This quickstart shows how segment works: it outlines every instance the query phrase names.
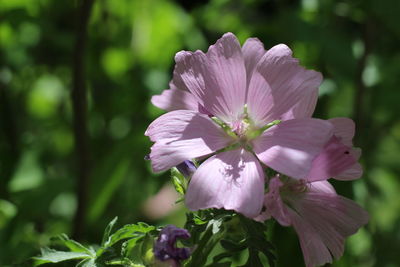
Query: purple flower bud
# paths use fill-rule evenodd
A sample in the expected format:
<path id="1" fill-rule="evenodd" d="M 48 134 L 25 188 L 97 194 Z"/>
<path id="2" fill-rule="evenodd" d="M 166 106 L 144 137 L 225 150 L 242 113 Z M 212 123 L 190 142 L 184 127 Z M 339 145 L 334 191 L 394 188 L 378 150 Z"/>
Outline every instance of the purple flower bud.
<path id="1" fill-rule="evenodd" d="M 185 161 L 176 166 L 176 167 L 179 171 L 181 173 L 187 178 L 190 178 L 192 174 L 196 171 L 196 167 L 194 163 L 193 162 L 189 160 L 185 160 Z"/>
<path id="2" fill-rule="evenodd" d="M 151 158 L 150 159 L 150 154 L 148 154 L 144 156 L 144 160 L 150 160 Z"/>
<path id="3" fill-rule="evenodd" d="M 190 238 L 190 234 L 186 229 L 178 228 L 173 225 L 166 225 L 162 230 L 153 248 L 155 257 L 159 260 L 166 261 L 171 259 L 178 263 L 182 260 L 184 260 L 190 257 L 190 248 L 177 248 L 176 243 L 178 238 L 185 239 Z"/>

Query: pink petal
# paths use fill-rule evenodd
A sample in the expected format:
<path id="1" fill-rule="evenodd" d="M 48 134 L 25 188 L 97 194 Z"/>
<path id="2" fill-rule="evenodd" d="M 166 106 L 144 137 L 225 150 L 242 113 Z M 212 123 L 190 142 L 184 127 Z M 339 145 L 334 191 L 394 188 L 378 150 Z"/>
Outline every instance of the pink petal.
<path id="1" fill-rule="evenodd" d="M 334 177 L 334 179 L 339 180 L 352 180 L 357 179 L 361 177 L 363 173 L 363 169 L 361 165 L 357 162 L 350 167 Z M 350 152 L 350 154 L 354 157 L 356 161 L 358 161 L 361 155 L 361 149 L 359 148 L 355 148 L 353 147 Z"/>
<path id="2" fill-rule="evenodd" d="M 161 95 L 156 95 L 152 97 L 151 102 L 157 107 L 168 111 L 177 110 L 191 110 L 198 111 L 198 107 L 199 105 L 196 98 L 188 91 L 176 89 L 169 89 L 163 91 Z"/>
<path id="3" fill-rule="evenodd" d="M 248 87 L 247 104 L 247 109 L 249 116 L 257 128 L 258 127 L 262 127 L 271 121 L 275 120 L 271 115 L 274 108 L 273 101 L 271 93 L 272 91 L 270 86 L 263 76 L 258 71 L 254 71 L 251 78 L 250 83 Z"/>
<path id="4" fill-rule="evenodd" d="M 311 117 L 314 112 L 317 103 L 318 97 L 318 87 L 311 89 L 304 92 L 304 93 L 298 102 L 288 111 L 282 115 L 282 120 L 287 120 L 297 118 L 306 118 Z"/>
<path id="5" fill-rule="evenodd" d="M 229 210 L 234 210 L 249 217 L 254 217 L 260 213 L 263 204 L 264 182 L 264 174 L 262 169 L 256 158 L 249 152 L 242 149 L 238 149 L 230 151 L 222 152 L 207 159 L 197 170 L 190 181 L 185 201 L 190 210 L 195 210 L 213 208 L 223 208 Z"/>
<path id="6" fill-rule="evenodd" d="M 368 216 L 367 212 L 354 202 L 341 196 L 333 194 L 317 193 L 310 192 L 305 194 L 297 201 L 290 202 L 289 205 L 293 208 L 289 210 L 292 223 L 299 237 L 301 246 L 307 267 L 317 266 L 332 262 L 332 257 L 339 258 L 343 253 L 345 238 L 357 232 L 360 227 L 368 222 Z"/>
<path id="7" fill-rule="evenodd" d="M 322 75 L 314 71 L 305 69 L 299 65 L 298 60 L 292 57 L 292 52 L 286 45 L 280 44 L 269 49 L 259 62 L 257 67 L 252 76 L 249 84 L 247 102 L 249 113 L 252 119 L 255 120 L 257 125 L 265 124 L 274 120 L 279 119 L 301 118 L 309 116 L 312 112 L 315 106 L 316 96 L 316 91 L 322 80 Z M 263 94 L 265 95 L 261 101 L 257 98 Z M 295 109 L 294 112 L 289 110 Z"/>
<path id="8" fill-rule="evenodd" d="M 248 38 L 242 47 L 242 51 L 246 70 L 247 84 L 248 85 L 252 76 L 253 72 L 259 61 L 262 58 L 266 51 L 264 48 L 263 44 L 259 39 L 255 38 Z"/>
<path id="9" fill-rule="evenodd" d="M 207 54 L 197 51 L 193 53 L 189 52 L 180 52 L 176 54 L 176 70 L 179 74 L 187 87 L 203 106 L 210 112 L 226 122 L 231 122 L 236 120 L 243 113 L 246 94 L 246 72 L 244 62 L 240 45 L 236 37 L 231 33 L 227 33 L 212 46 L 208 50 Z"/>
<path id="10" fill-rule="evenodd" d="M 356 163 L 356 159 L 351 153 L 351 147 L 343 145 L 341 141 L 334 135 L 330 140 L 325 146 L 322 152 L 316 157 L 312 163 L 312 167 L 309 174 L 307 176 L 307 181 L 315 181 L 327 179 L 339 175 L 343 172 L 347 170 Z"/>
<path id="11" fill-rule="evenodd" d="M 150 158 L 154 172 L 159 172 L 170 168 L 177 165 L 185 160 L 207 155 L 227 146 L 233 141 L 222 129 L 206 116 L 193 111 L 185 110 L 176 110 L 163 115 L 151 123 L 145 133 L 145 135 L 150 137 L 151 141 L 155 142 L 151 149 Z"/>
<path id="12" fill-rule="evenodd" d="M 329 122 L 317 119 L 304 119 L 287 120 L 269 129 L 256 139 L 252 141 L 253 145 L 253 149 L 259 159 L 268 166 L 277 171 L 294 178 L 306 178 L 310 171 L 314 159 L 321 151 L 328 140 L 332 137 L 333 127 Z"/>
<path id="13" fill-rule="evenodd" d="M 358 163 L 356 163 L 346 170 L 335 176 L 334 179 L 339 180 L 352 180 L 360 178 L 362 176 L 363 172 L 362 166 Z"/>
<path id="14" fill-rule="evenodd" d="M 292 221 L 293 226 L 299 237 L 300 244 L 305 262 L 306 267 L 312 267 L 319 266 L 323 265 L 327 263 L 332 263 L 332 257 L 328 249 L 325 245 L 323 241 L 315 230 L 310 227 L 308 223 L 304 221 L 302 217 L 293 210 L 289 209 L 289 213 Z"/>
<path id="15" fill-rule="evenodd" d="M 278 177 L 275 177 L 270 180 L 269 185 L 269 192 L 265 195 L 264 204 L 266 208 L 266 214 L 268 214 L 276 219 L 280 224 L 284 226 L 288 226 L 292 224 L 291 223 L 288 211 L 285 205 L 282 201 L 280 193 L 280 187 L 284 185 L 283 184 Z"/>
<path id="16" fill-rule="evenodd" d="M 334 125 L 334 135 L 337 136 L 344 145 L 351 147 L 353 146 L 352 140 L 354 136 L 355 132 L 355 126 L 354 121 L 348 118 L 341 117 L 339 118 L 334 118 L 327 120 L 330 122 Z"/>
<path id="17" fill-rule="evenodd" d="M 189 90 L 184 82 L 181 77 L 178 64 L 176 64 L 174 68 L 173 75 L 173 79 L 170 81 L 169 86 L 170 89 L 175 89 L 179 90 L 188 91 L 189 93 Z"/>
<path id="18" fill-rule="evenodd" d="M 310 192 L 321 193 L 332 194 L 336 195 L 336 192 L 334 188 L 329 182 L 325 181 L 315 181 L 317 182 L 307 183 L 308 189 Z"/>

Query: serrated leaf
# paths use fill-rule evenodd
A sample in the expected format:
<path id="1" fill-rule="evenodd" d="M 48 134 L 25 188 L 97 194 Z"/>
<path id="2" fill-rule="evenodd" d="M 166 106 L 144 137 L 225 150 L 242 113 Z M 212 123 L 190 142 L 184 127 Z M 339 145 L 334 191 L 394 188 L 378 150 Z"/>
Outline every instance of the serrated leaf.
<path id="1" fill-rule="evenodd" d="M 154 230 L 156 230 L 154 226 L 147 225 L 146 223 L 137 223 L 139 224 L 134 224 L 126 225 L 112 234 L 108 240 L 105 245 L 106 246 L 108 247 L 113 245 L 119 241 L 124 239 L 137 237 L 135 236 L 139 235 L 142 235 Z"/>
<path id="2" fill-rule="evenodd" d="M 150 235 L 146 234 L 143 241 L 141 245 L 140 252 L 142 262 L 147 266 L 147 265 L 151 264 L 154 260 L 153 245 L 154 247 L 154 237 L 153 239 Z"/>
<path id="3" fill-rule="evenodd" d="M 213 263 L 217 264 L 220 261 L 225 258 L 227 258 L 231 257 L 235 254 L 237 253 L 234 252 L 225 252 L 221 253 L 213 257 Z"/>
<path id="4" fill-rule="evenodd" d="M 186 191 L 187 185 L 187 180 L 182 173 L 180 173 L 178 169 L 174 167 L 174 168 L 171 169 L 171 178 L 175 189 L 179 194 L 184 195 Z"/>
<path id="5" fill-rule="evenodd" d="M 204 266 L 207 261 L 207 256 L 204 255 L 209 255 L 212 250 L 222 237 L 224 235 L 223 218 L 218 219 L 211 219 L 208 223 L 206 229 L 197 245 L 196 249 L 193 253 L 190 262 L 187 266 L 191 267 Z"/>
<path id="6" fill-rule="evenodd" d="M 84 260 L 80 262 L 75 266 L 77 267 L 100 267 L 98 266 L 100 265 L 96 264 L 95 259 L 88 259 Z"/>
<path id="7" fill-rule="evenodd" d="M 220 241 L 221 246 L 225 249 L 232 252 L 238 252 L 243 250 L 247 248 L 247 244 L 246 244 L 245 240 L 243 240 L 239 242 L 234 242 L 230 240 L 224 239 Z"/>
<path id="8" fill-rule="evenodd" d="M 245 265 L 239 267 L 264 267 L 260 259 L 259 258 L 258 252 L 255 250 L 251 250 L 250 248 L 249 252 L 249 256 L 248 260 L 245 264 Z"/>
<path id="9" fill-rule="evenodd" d="M 112 229 L 117 221 L 118 219 L 118 217 L 115 217 L 107 226 L 103 235 L 103 237 L 101 245 L 104 246 L 105 242 L 106 243 L 110 236 Z"/>
<path id="10" fill-rule="evenodd" d="M 200 217 L 195 217 L 194 216 L 193 221 L 196 225 L 203 225 L 207 223 L 207 222 L 206 220 L 202 220 Z"/>
<path id="11" fill-rule="evenodd" d="M 51 249 L 46 247 L 41 249 L 41 256 L 33 257 L 34 260 L 39 261 L 36 265 L 40 265 L 46 263 L 56 263 L 69 260 L 80 259 L 91 258 L 91 256 L 86 253 L 78 252 L 73 252 L 59 251 Z"/>
<path id="12" fill-rule="evenodd" d="M 116 259 L 109 261 L 106 262 L 107 265 L 116 265 L 128 267 L 145 267 L 145 265 L 139 264 L 133 262 L 128 258 L 124 258 L 120 259 Z"/>
<path id="13" fill-rule="evenodd" d="M 273 261 L 277 259 L 276 258 L 272 251 L 271 246 L 272 248 L 272 244 L 266 240 L 254 239 L 252 241 L 252 246 L 256 249 L 264 254 L 268 259 Z"/>
<path id="14" fill-rule="evenodd" d="M 265 232 L 266 230 L 266 225 L 249 219 L 242 216 L 241 215 L 240 219 L 245 230 L 247 234 L 247 242 L 249 249 L 249 260 L 256 261 L 256 254 L 258 260 L 258 251 L 262 252 L 266 256 L 271 267 L 275 265 L 276 258 L 273 252 L 274 247 L 266 238 Z M 250 257 L 251 256 L 254 258 L 250 259 Z M 244 265 L 247 266 L 253 266 L 251 265 Z"/>
<path id="15" fill-rule="evenodd" d="M 65 234 L 61 234 L 52 239 L 52 240 L 56 240 L 60 242 L 60 243 L 68 248 L 72 252 L 80 252 L 88 254 L 94 256 L 94 255 L 93 251 L 83 246 L 83 245 L 76 241 L 71 239 Z"/>
<path id="16" fill-rule="evenodd" d="M 185 194 L 185 190 L 179 178 L 175 176 L 172 176 L 172 181 L 175 189 L 179 194 L 183 195 Z"/>
<path id="17" fill-rule="evenodd" d="M 136 237 L 135 237 L 126 241 L 122 244 L 121 252 L 121 256 L 126 257 L 128 257 L 131 253 L 131 252 L 136 246 L 140 244 L 140 242 L 143 238 L 145 236 L 138 236 Z"/>
<path id="18" fill-rule="evenodd" d="M 111 247 L 118 242 L 125 239 L 139 237 L 137 236 L 142 236 L 147 233 L 152 231 L 156 228 L 145 223 L 141 223 L 136 224 L 132 224 L 126 225 L 116 231 L 116 232 L 109 236 L 108 240 L 104 243 L 102 247 L 97 251 L 96 255 L 99 256 L 106 250 Z"/>

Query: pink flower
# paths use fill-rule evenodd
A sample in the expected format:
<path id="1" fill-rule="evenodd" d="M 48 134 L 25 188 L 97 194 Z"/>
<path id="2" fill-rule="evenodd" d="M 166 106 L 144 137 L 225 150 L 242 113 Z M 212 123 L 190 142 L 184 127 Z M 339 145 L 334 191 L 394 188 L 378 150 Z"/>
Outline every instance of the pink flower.
<path id="1" fill-rule="evenodd" d="M 227 33 L 205 52 L 199 51 L 192 52 L 182 51 L 176 54 L 174 76 L 169 89 L 152 99 L 155 105 L 170 111 L 157 119 L 149 126 L 145 134 L 155 143 L 152 147 L 150 157 L 153 170 L 157 172 L 166 170 L 188 159 L 210 157 L 202 163 L 192 177 L 187 192 L 185 202 L 190 209 L 222 208 L 234 210 L 252 218 L 261 212 L 264 192 L 264 174 L 261 163 L 277 171 L 295 178 L 304 178 L 310 173 L 313 161 L 333 135 L 333 125 L 326 121 L 309 118 L 313 112 L 317 98 L 317 91 L 322 79 L 320 73 L 300 67 L 297 59 L 293 58 L 291 50 L 285 45 L 281 44 L 265 51 L 261 42 L 257 39 L 248 39 L 242 48 L 233 33 Z"/>
<path id="2" fill-rule="evenodd" d="M 320 181 L 311 183 L 307 183 L 303 180 L 297 180 L 286 178 L 286 182 L 282 182 L 279 177 L 273 177 L 269 184 L 269 191 L 265 196 L 265 202 L 266 211 L 256 219 L 263 220 L 273 217 L 283 226 L 293 226 L 299 237 L 301 247 L 305 261 L 307 267 L 319 266 L 328 263 L 332 263 L 333 258 L 337 259 L 341 257 L 343 253 L 345 238 L 357 232 L 360 227 L 368 222 L 368 214 L 358 205 L 354 202 L 337 194 L 331 185 L 326 181 Z"/>
<path id="3" fill-rule="evenodd" d="M 314 181 L 325 180 L 333 177 L 339 180 L 351 180 L 360 178 L 363 172 L 361 165 L 357 162 L 361 154 L 361 150 L 357 148 L 353 148 L 352 140 L 355 132 L 355 124 L 350 118 L 334 118 L 327 121 L 329 121 L 334 126 L 334 134 L 319 155 L 313 160 L 312 167 L 309 174 L 307 176 L 307 181 L 311 182 Z"/>

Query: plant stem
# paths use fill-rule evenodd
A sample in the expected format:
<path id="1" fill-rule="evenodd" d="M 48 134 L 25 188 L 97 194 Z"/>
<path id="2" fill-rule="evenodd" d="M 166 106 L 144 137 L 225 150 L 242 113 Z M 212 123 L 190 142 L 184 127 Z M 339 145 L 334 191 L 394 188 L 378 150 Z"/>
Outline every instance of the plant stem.
<path id="1" fill-rule="evenodd" d="M 219 242 L 223 235 L 222 233 L 214 234 L 212 232 L 212 225 L 209 225 L 206 231 L 201 239 L 190 260 L 185 266 L 186 267 L 195 267 L 204 266 L 208 258 L 208 256 L 216 244 Z"/>
<path id="2" fill-rule="evenodd" d="M 73 106 L 73 121 L 75 144 L 75 149 L 78 169 L 77 174 L 76 190 L 77 198 L 77 208 L 74 219 L 73 232 L 74 239 L 81 240 L 85 227 L 85 219 L 90 172 L 88 139 L 86 119 L 87 111 L 87 91 L 85 83 L 85 66 L 84 62 L 87 39 L 87 27 L 94 0 L 82 0 L 78 9 L 78 15 L 75 47 L 74 48 L 72 72 L 73 70 L 73 86 L 71 95 Z"/>

